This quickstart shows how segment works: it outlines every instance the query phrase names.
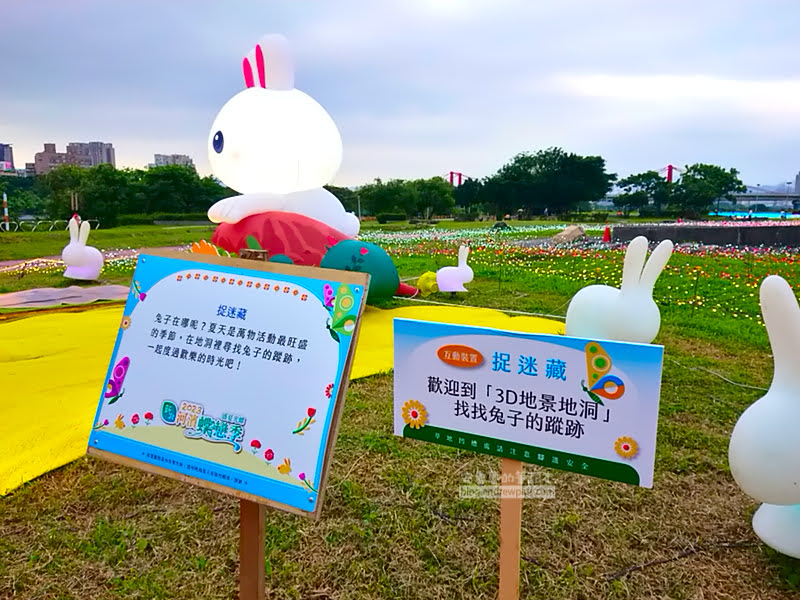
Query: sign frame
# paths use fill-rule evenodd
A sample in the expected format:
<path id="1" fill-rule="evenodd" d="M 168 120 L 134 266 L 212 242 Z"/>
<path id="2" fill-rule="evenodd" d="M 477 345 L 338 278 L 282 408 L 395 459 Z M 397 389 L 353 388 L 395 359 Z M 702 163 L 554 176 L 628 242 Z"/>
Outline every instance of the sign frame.
<path id="1" fill-rule="evenodd" d="M 395 372 L 393 418 L 395 435 L 541 466 L 651 488 L 653 479 L 661 382 L 663 367 L 663 346 L 496 329 L 486 327 L 398 318 L 394 320 Z M 520 350 L 519 374 L 514 351 L 514 366 L 507 363 L 511 355 L 503 354 L 503 368 L 495 368 L 499 353 L 493 345 Z M 535 365 L 537 351 L 553 358 L 539 363 L 531 372 L 523 373 L 523 358 Z M 515 413 L 513 426 L 504 423 L 503 410 Z M 547 422 L 563 421 L 567 427 L 549 430 Z M 435 361 L 423 377 L 415 377 L 422 364 L 430 365 Z M 566 367 L 566 361 L 579 360 L 580 368 Z M 481 419 L 476 418 L 475 405 L 481 408 Z M 407 420 L 406 411 L 410 416 L 421 415 L 418 419 Z M 567 404 L 573 412 L 562 412 Z"/>
<path id="2" fill-rule="evenodd" d="M 214 267 L 231 268 L 252 272 L 254 276 L 282 275 L 363 286 L 355 325 L 344 362 L 340 381 L 336 388 L 336 397 L 331 399 L 331 420 L 324 446 L 318 487 L 314 509 L 308 511 L 268 498 L 173 470 L 95 447 L 95 430 L 91 432 L 87 447 L 87 454 L 104 460 L 195 485 L 238 498 L 242 501 L 268 506 L 287 512 L 319 519 L 322 508 L 334 449 L 340 425 L 344 402 L 349 382 L 349 376 L 365 307 L 370 276 L 366 273 L 243 259 L 206 254 L 165 251 L 142 252 L 138 260 L 150 256 L 195 263 L 198 268 L 214 269 Z M 123 332 L 120 328 L 117 335 L 105 381 L 111 377 L 118 348 Z M 102 391 L 93 423 L 96 422 L 105 401 Z M 136 293 L 135 283 L 132 278 L 131 293 Z"/>

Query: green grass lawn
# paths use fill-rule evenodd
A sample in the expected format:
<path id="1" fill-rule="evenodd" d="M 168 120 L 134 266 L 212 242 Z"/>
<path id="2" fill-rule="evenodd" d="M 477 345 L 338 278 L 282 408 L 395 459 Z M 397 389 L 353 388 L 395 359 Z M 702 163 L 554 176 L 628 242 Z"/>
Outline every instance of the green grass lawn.
<path id="1" fill-rule="evenodd" d="M 758 314 L 758 284 L 768 273 L 782 274 L 793 285 L 800 284 L 795 254 L 787 252 L 742 253 L 686 247 L 675 253 L 654 291 L 662 313 L 662 329 L 656 341 L 665 347 L 654 489 L 648 490 L 526 465 L 526 470 L 557 488 L 555 500 L 524 500 L 520 598 L 551 599 L 791 599 L 800 595 L 800 562 L 780 555 L 759 543 L 749 523 L 757 503 L 740 492 L 728 471 L 728 438 L 739 414 L 770 384 L 772 367 L 768 340 Z M 392 375 L 380 375 L 353 382 L 348 392 L 321 520 L 316 522 L 270 510 L 267 519 L 267 587 L 274 598 L 489 599 L 497 594 L 498 513 L 496 500 L 459 499 L 458 487 L 465 477 L 499 472 L 498 459 L 395 437 L 392 433 Z M 0 598 L 228 598 L 236 596 L 238 503 L 232 498 L 87 457 L 35 480 L 0 501 Z M 571 295 L 589 283 L 620 284 L 622 249 L 523 249 L 474 231 L 472 263 L 476 276 L 466 295 L 432 295 L 429 300 L 564 316 Z M 404 279 L 454 262 L 458 238 L 403 238 L 404 231 L 389 232 L 378 241 L 390 251 Z M 129 267 L 121 266 L 109 279 L 130 277 Z M 386 300 L 382 306 L 405 305 L 405 300 Z"/>
<path id="2" fill-rule="evenodd" d="M 210 239 L 215 226 L 210 224 L 206 226 L 128 226 L 109 229 L 93 230 L 90 234 L 88 244 L 101 250 L 124 249 L 137 249 L 147 247 L 173 246 L 187 244 L 204 239 Z M 65 231 L 40 232 L 0 232 L 0 261 L 49 256 L 59 256 L 64 248 L 69 242 L 69 233 Z"/>

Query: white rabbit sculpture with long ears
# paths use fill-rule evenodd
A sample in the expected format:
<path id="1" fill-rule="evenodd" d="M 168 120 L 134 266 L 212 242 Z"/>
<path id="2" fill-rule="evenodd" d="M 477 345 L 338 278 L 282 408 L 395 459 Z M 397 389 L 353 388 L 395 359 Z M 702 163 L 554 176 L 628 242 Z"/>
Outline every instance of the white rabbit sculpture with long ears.
<path id="1" fill-rule="evenodd" d="M 104 262 L 103 254 L 95 248 L 86 245 L 90 231 L 90 225 L 88 221 L 83 221 L 80 225 L 74 215 L 69 222 L 68 229 L 70 233 L 70 243 L 62 250 L 62 259 L 66 266 L 64 277 L 82 280 L 96 280 L 101 272 Z"/>
<path id="2" fill-rule="evenodd" d="M 580 290 L 571 300 L 566 315 L 566 335 L 575 337 L 643 343 L 651 343 L 660 329 L 660 312 L 651 295 L 657 279 L 669 260 L 674 246 L 670 240 L 662 241 L 653 251 L 650 258 L 646 260 L 648 241 L 644 236 L 638 236 L 629 243 L 623 265 L 622 281 L 620 289 L 604 285 L 591 285 Z"/>
<path id="3" fill-rule="evenodd" d="M 303 215 L 323 223 L 352 238 L 358 234 L 361 225 L 357 216 L 346 211 L 338 199 L 322 187 L 333 179 L 341 163 L 342 144 L 338 129 L 324 108 L 309 96 L 294 87 L 294 74 L 287 41 L 282 35 L 264 36 L 243 63 L 246 89 L 233 96 L 218 113 L 209 134 L 208 149 L 212 171 L 223 183 L 241 194 L 218 201 L 208 211 L 209 220 L 216 223 L 237 223 L 248 216 L 271 211 L 287 212 Z"/>
<path id="4" fill-rule="evenodd" d="M 797 383 L 800 370 L 800 309 L 791 287 L 780 276 L 770 275 L 763 280 L 760 290 L 761 310 L 771 346 L 774 362 L 773 380 L 766 394 L 747 408 L 736 423 L 729 443 L 729 462 L 732 474 L 740 488 L 748 495 L 763 502 L 753 517 L 753 530 L 767 545 L 789 556 L 800 558 L 800 436 L 797 431 L 800 420 L 800 400 Z"/>
<path id="5" fill-rule="evenodd" d="M 473 277 L 473 273 L 472 269 L 467 263 L 467 259 L 469 252 L 469 247 L 465 245 L 460 245 L 458 252 L 458 262 L 457 266 L 442 267 L 436 273 L 436 280 L 439 291 L 444 292 L 463 292 L 468 291 L 463 285 L 472 281 Z"/>

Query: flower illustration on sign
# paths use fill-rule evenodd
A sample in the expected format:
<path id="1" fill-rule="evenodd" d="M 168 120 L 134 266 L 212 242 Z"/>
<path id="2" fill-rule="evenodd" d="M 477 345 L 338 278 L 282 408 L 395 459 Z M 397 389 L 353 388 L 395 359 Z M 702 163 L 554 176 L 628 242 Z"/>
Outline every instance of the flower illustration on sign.
<path id="1" fill-rule="evenodd" d="M 139 423 L 140 419 L 138 414 L 134 413 L 131 418 L 131 422 L 133 427 L 134 427 Z"/>
<path id="2" fill-rule="evenodd" d="M 141 290 L 141 285 L 138 281 L 134 281 L 132 285 L 132 291 L 139 301 L 144 301 L 146 297 L 146 293 Z"/>
<path id="3" fill-rule="evenodd" d="M 307 475 L 303 472 L 298 475 L 298 477 L 304 484 L 308 489 L 316 493 L 318 491 L 317 490 L 306 476 Z"/>
<path id="4" fill-rule="evenodd" d="M 153 413 L 148 411 L 144 415 L 144 417 L 146 421 L 146 425 L 149 425 L 150 423 L 153 419 Z"/>
<path id="5" fill-rule="evenodd" d="M 615 442 L 614 447 L 617 454 L 623 458 L 628 459 L 632 459 L 638 454 L 639 448 L 637 443 L 633 438 L 626 436 L 621 436 Z"/>
<path id="6" fill-rule="evenodd" d="M 416 400 L 409 400 L 402 406 L 402 416 L 406 424 L 413 428 L 419 428 L 425 425 L 427 421 L 427 412 L 423 404 Z"/>
<path id="7" fill-rule="evenodd" d="M 265 459 L 268 463 L 273 460 L 274 456 L 274 453 L 272 449 L 267 449 L 264 454 Z"/>
<path id="8" fill-rule="evenodd" d="M 126 315 L 127 316 L 123 316 L 120 327 L 124 330 L 128 329 L 131 323 L 131 317 Z"/>
<path id="9" fill-rule="evenodd" d="M 297 426 L 292 433 L 294 434 L 303 435 L 305 431 L 309 429 L 311 424 L 315 422 L 314 416 L 316 413 L 316 409 L 312 407 L 307 408 L 307 417 L 298 421 Z"/>
<path id="10" fill-rule="evenodd" d="M 333 383 L 329 383 L 326 387 L 325 390 L 325 394 L 327 398 L 331 398 L 334 385 Z"/>
<path id="11" fill-rule="evenodd" d="M 250 442 L 251 452 L 255 455 L 261 447 L 261 444 L 259 440 L 255 439 L 254 439 Z"/>

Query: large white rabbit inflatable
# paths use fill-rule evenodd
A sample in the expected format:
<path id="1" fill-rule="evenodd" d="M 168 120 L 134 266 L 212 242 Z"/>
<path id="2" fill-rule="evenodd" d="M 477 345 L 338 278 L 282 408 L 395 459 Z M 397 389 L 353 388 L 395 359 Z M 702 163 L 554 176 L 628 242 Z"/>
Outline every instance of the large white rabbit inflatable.
<path id="1" fill-rule="evenodd" d="M 90 224 L 84 220 L 79 227 L 77 219 L 73 216 L 69 222 L 70 242 L 62 251 L 62 259 L 66 266 L 64 277 L 82 280 L 96 280 L 101 272 L 104 263 L 104 259 L 101 252 L 94 247 L 86 246 L 90 231 Z"/>
<path id="2" fill-rule="evenodd" d="M 644 343 L 653 342 L 660 328 L 660 311 L 652 297 L 653 288 L 657 279 L 670 258 L 674 244 L 668 240 L 662 241 L 653 251 L 650 258 L 646 260 L 648 241 L 644 236 L 638 236 L 629 243 L 623 265 L 622 281 L 620 289 L 604 285 L 591 285 L 580 290 L 571 300 L 566 315 L 566 335 L 584 338 Z"/>
<path id="3" fill-rule="evenodd" d="M 333 179 L 340 165 L 342 157 L 342 144 L 338 129 L 324 108 L 308 95 L 294 87 L 294 74 L 287 41 L 282 35 L 264 36 L 243 63 L 246 89 L 238 93 L 225 104 L 216 117 L 209 134 L 208 150 L 212 171 L 224 184 L 241 193 L 215 203 L 208 211 L 209 220 L 216 223 L 236 223 L 249 216 L 270 211 L 280 211 L 304 215 L 327 225 L 349 238 L 356 237 L 360 228 L 359 218 L 346 211 L 338 199 L 322 187 Z"/>
<path id="4" fill-rule="evenodd" d="M 761 308 L 774 359 L 774 371 L 772 383 L 766 394 L 745 410 L 734 427 L 729 444 L 729 463 L 733 477 L 744 492 L 763 503 L 753 517 L 753 530 L 767 545 L 789 556 L 800 558 L 800 436 L 797 429 L 800 424 L 800 395 L 797 384 L 800 367 L 800 310 L 790 285 L 779 276 L 771 275 L 762 282 L 760 293 Z"/>

